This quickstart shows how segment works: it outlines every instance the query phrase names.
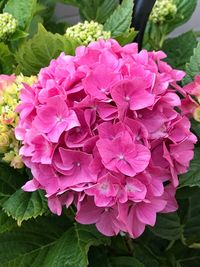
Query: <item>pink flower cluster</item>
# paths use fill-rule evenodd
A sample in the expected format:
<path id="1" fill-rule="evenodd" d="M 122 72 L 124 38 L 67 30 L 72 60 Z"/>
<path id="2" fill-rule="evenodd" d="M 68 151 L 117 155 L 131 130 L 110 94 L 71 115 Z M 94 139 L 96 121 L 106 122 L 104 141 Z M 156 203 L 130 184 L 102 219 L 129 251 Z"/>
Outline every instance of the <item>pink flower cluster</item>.
<path id="1" fill-rule="evenodd" d="M 116 235 L 121 231 L 129 233 L 131 237 L 136 238 L 142 234 L 146 225 L 154 226 L 157 212 L 174 212 L 177 208 L 175 194 L 178 183 L 178 174 L 185 173 L 193 156 L 193 150 L 196 138 L 190 131 L 190 121 L 180 113 L 181 101 L 175 90 L 184 91 L 175 83 L 184 77 L 183 71 L 174 70 L 162 60 L 166 55 L 162 52 L 148 52 L 144 50 L 138 53 L 137 44 L 130 44 L 122 47 L 113 39 L 106 41 L 100 40 L 91 44 L 87 47 L 82 46 L 77 49 L 75 56 L 67 56 L 63 53 L 47 67 L 41 70 L 38 77 L 38 82 L 32 87 L 25 85 L 21 95 L 22 102 L 18 108 L 20 115 L 20 121 L 16 131 L 16 135 L 23 145 L 20 152 L 27 167 L 31 169 L 34 178 L 22 188 L 26 191 L 33 191 L 39 189 L 45 190 L 50 210 L 60 216 L 63 204 L 67 207 L 74 203 L 77 211 L 76 220 L 83 224 L 95 224 L 99 231 L 108 236 Z"/>

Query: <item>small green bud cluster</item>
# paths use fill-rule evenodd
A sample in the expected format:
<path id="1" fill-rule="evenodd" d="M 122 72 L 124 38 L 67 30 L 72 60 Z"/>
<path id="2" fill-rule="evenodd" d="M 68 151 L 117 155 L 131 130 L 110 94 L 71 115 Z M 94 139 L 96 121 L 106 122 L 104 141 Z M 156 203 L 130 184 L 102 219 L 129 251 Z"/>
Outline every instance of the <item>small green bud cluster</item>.
<path id="1" fill-rule="evenodd" d="M 16 31 L 17 25 L 18 24 L 16 19 L 10 14 L 5 12 L 5 13 L 0 14 L 0 41 L 4 41 L 8 40 L 11 35 Z"/>
<path id="2" fill-rule="evenodd" d="M 65 35 L 68 37 L 74 38 L 80 41 L 82 44 L 87 45 L 91 42 L 96 41 L 100 38 L 104 39 L 105 40 L 110 38 L 111 37 L 111 33 L 103 30 L 103 25 L 93 21 L 88 22 L 88 21 L 83 22 L 85 23 L 79 23 L 73 26 L 68 28 Z"/>
<path id="3" fill-rule="evenodd" d="M 177 7 L 174 1 L 175 0 L 157 0 L 153 8 L 152 12 L 150 16 L 150 21 L 151 21 L 156 24 L 162 24 L 166 21 L 173 19 L 177 12 Z"/>

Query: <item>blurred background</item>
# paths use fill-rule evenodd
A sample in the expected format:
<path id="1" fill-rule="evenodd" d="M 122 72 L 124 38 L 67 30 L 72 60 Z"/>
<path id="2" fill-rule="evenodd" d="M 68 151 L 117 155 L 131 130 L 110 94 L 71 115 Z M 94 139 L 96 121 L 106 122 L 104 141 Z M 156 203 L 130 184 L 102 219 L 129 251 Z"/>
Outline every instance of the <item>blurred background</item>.
<path id="1" fill-rule="evenodd" d="M 61 4 L 57 4 L 55 15 L 59 20 L 60 21 L 66 21 L 72 24 L 74 24 L 78 22 L 80 20 L 79 16 L 78 9 L 74 7 Z M 178 35 L 191 29 L 195 30 L 196 31 L 200 31 L 200 0 L 198 0 L 198 5 L 192 17 L 187 23 L 182 26 L 178 28 L 169 36 L 174 37 Z M 191 0 L 187 0 L 189 1 Z"/>

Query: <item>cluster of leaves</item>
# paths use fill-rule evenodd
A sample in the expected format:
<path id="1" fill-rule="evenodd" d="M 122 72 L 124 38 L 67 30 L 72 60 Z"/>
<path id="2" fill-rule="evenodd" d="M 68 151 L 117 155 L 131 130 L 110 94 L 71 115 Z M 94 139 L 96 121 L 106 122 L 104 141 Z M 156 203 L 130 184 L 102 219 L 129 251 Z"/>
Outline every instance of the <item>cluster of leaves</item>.
<path id="1" fill-rule="evenodd" d="M 51 59 L 56 57 L 63 51 L 67 54 L 74 54 L 75 48 L 81 44 L 77 41 L 64 35 L 68 23 L 59 23 L 55 21 L 53 14 L 57 0 L 8 0 L 2 2 L 0 6 L 0 12 L 8 12 L 13 15 L 18 22 L 19 27 L 8 43 L 0 43 L 0 73 L 9 74 L 14 72 L 18 74 L 22 73 L 25 75 L 36 75 L 41 68 L 48 65 Z M 136 35 L 134 28 L 130 28 L 133 8 L 133 0 L 123 0 L 121 5 L 119 5 L 119 1 L 101 0 L 96 1 L 92 0 L 74 1 L 65 1 L 68 3 L 77 5 L 80 9 L 82 20 L 94 20 L 100 23 L 104 24 L 104 29 L 111 32 L 111 36 L 116 39 L 122 44 L 130 43 Z"/>

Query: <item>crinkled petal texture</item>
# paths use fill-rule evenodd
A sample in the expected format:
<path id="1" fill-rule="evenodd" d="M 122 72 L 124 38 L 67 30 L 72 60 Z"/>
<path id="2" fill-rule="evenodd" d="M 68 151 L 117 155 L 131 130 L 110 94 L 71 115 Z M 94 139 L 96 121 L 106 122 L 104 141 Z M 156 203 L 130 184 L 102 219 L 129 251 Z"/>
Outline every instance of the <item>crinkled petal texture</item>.
<path id="1" fill-rule="evenodd" d="M 197 139 L 190 131 L 190 122 L 181 110 L 188 91 L 192 91 L 191 87 L 181 88 L 175 83 L 183 78 L 184 73 L 173 69 L 166 63 L 162 61 L 165 56 L 163 52 L 150 52 L 144 51 L 138 52 L 136 43 L 122 47 L 113 39 L 105 41 L 100 39 L 86 47 L 78 47 L 75 56 L 68 56 L 63 53 L 56 59 L 51 61 L 50 65 L 40 71 L 37 82 L 32 87 L 25 85 L 21 93 L 21 103 L 18 109 L 20 116 L 19 124 L 16 130 L 16 137 L 22 141 L 21 154 L 27 167 L 31 169 L 34 178 L 22 188 L 26 191 L 34 191 L 42 188 L 46 193 L 50 210 L 60 216 L 63 206 L 75 205 L 77 209 L 76 220 L 84 224 L 95 224 L 99 231 L 108 236 L 116 235 L 121 231 L 126 232 L 135 239 L 142 234 L 146 225 L 155 226 L 157 212 L 174 212 L 177 208 L 175 195 L 178 184 L 178 174 L 186 172 L 193 155 L 194 145 Z M 199 81 L 195 80 L 195 93 L 199 90 Z M 182 102 L 178 96 L 183 93 Z"/>

